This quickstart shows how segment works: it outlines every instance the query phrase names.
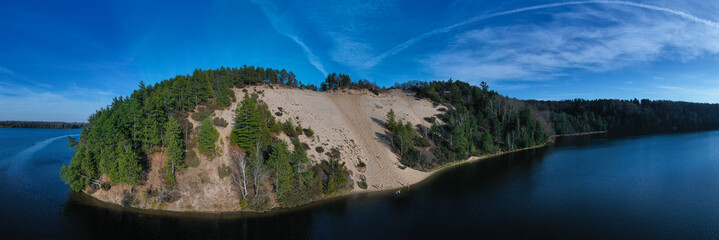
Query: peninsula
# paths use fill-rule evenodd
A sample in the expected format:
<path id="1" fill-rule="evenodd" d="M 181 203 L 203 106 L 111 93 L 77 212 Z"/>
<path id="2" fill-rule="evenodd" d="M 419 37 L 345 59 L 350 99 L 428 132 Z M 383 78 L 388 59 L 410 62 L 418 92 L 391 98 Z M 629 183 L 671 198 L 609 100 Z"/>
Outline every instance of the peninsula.
<path id="1" fill-rule="evenodd" d="M 638 100 L 606 100 L 528 101 L 505 97 L 490 89 L 486 82 L 477 87 L 461 81 L 410 82 L 389 88 L 379 87 L 365 80 L 352 81 L 348 75 L 331 73 L 319 87 L 298 82 L 291 71 L 249 66 L 237 68 L 222 68 L 211 70 L 196 70 L 192 75 L 180 75 L 149 86 L 142 83 L 130 96 L 115 98 L 112 104 L 90 116 L 78 140 L 68 138 L 75 153 L 70 165 L 61 167 L 62 178 L 75 191 L 81 191 L 103 201 L 134 208 L 208 212 L 235 211 L 264 211 L 277 207 L 289 207 L 340 194 L 398 188 L 421 181 L 437 169 L 468 159 L 543 145 L 555 135 L 602 131 L 621 131 L 662 132 L 719 129 L 719 105 L 681 102 Z"/>

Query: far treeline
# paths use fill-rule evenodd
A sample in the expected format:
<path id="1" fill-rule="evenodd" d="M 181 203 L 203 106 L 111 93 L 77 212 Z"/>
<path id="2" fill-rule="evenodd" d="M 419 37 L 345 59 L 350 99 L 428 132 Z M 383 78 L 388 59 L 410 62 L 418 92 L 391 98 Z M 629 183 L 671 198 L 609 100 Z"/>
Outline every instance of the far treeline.
<path id="1" fill-rule="evenodd" d="M 76 150 L 69 166 L 63 166 L 61 173 L 64 181 L 77 191 L 104 186 L 110 183 L 143 184 L 150 169 L 148 155 L 159 151 L 168 157 L 163 167 L 166 187 L 160 191 L 171 191 L 178 171 L 199 165 L 195 149 L 205 156 L 212 157 L 220 155 L 215 144 L 218 140 L 216 126 L 233 126 L 230 142 L 234 149 L 230 153 L 233 164 L 217 170 L 220 177 L 229 176 L 235 182 L 242 208 L 266 209 L 273 196 L 283 206 L 299 205 L 320 197 L 351 189 L 355 182 L 361 187 L 367 187 L 363 179 L 352 180 L 342 162 L 339 151 L 331 149 L 326 152 L 326 159 L 312 166 L 307 159 L 306 150 L 298 140 L 298 135 L 313 136 L 313 131 L 290 121 L 278 122 L 257 95 L 245 93 L 243 99 L 237 99 L 232 88 L 241 89 L 248 85 L 269 84 L 312 90 L 365 89 L 377 94 L 387 90 L 365 80 L 352 81 L 348 75 L 331 73 L 319 87 L 299 83 L 291 71 L 249 66 L 238 68 L 221 68 L 213 70 L 196 70 L 190 75 L 179 75 L 152 85 L 142 83 L 130 96 L 115 98 L 111 104 L 90 116 L 78 141 L 70 138 L 70 146 Z M 394 110 L 388 110 L 386 123 L 388 141 L 404 166 L 426 171 L 469 157 L 542 145 L 554 135 L 596 131 L 631 131 L 657 132 L 719 129 L 719 105 L 665 101 L 612 100 L 522 101 L 500 95 L 483 82 L 479 87 L 451 79 L 447 81 L 410 82 L 393 87 L 416 92 L 416 97 L 430 99 L 442 113 L 425 119 L 432 127 L 396 120 Z M 229 107 L 234 101 L 240 101 L 236 110 L 237 116 L 232 124 L 212 116 L 212 111 Z M 280 134 L 288 135 L 293 143 L 291 147 L 276 137 Z M 189 121 L 190 113 L 193 120 L 203 123 L 199 129 L 194 129 Z M 175 198 L 167 198 L 163 201 L 171 202 Z"/>
<path id="2" fill-rule="evenodd" d="M 70 122 L 56 122 L 34 121 L 0 121 L 0 128 L 36 128 L 59 129 L 72 129 L 81 128 L 86 125 L 86 123 Z"/>

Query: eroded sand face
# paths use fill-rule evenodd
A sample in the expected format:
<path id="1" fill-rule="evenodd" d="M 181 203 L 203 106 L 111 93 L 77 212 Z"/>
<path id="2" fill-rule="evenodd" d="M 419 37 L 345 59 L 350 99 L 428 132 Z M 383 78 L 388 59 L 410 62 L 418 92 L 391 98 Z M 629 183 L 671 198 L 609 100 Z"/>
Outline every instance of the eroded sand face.
<path id="1" fill-rule="evenodd" d="M 267 104 L 270 110 L 275 116 L 278 122 L 291 119 L 295 125 L 300 124 L 305 128 L 314 129 L 314 137 L 300 136 L 300 141 L 310 146 L 307 153 L 314 163 L 330 158 L 325 154 L 335 147 L 341 154 L 341 160 L 351 172 L 351 177 L 356 181 L 364 177 L 368 185 L 368 189 L 361 189 L 355 184 L 354 192 L 358 192 L 400 187 L 417 182 L 427 177 L 429 173 L 403 167 L 384 136 L 388 134 L 383 123 L 389 110 L 393 108 L 399 121 L 410 121 L 413 125 L 420 124 L 430 126 L 423 118 L 435 116 L 441 106 L 435 106 L 427 100 L 416 99 L 413 93 L 400 90 L 393 90 L 377 95 L 365 90 L 344 90 L 325 92 L 318 92 L 280 86 L 265 86 L 246 86 L 248 93 L 257 92 L 261 101 Z M 234 89 L 237 99 L 229 108 L 215 111 L 213 115 L 224 119 L 230 124 L 226 127 L 217 127 L 219 138 L 216 144 L 221 147 L 220 156 L 210 159 L 200 155 L 200 165 L 180 171 L 177 175 L 177 189 L 181 195 L 178 201 L 162 206 L 163 209 L 178 211 L 222 211 L 241 210 L 239 206 L 239 191 L 230 177 L 218 178 L 217 167 L 230 164 L 230 142 L 228 137 L 231 133 L 237 105 L 245 95 L 241 89 Z M 158 171 L 166 159 L 162 154 L 156 153 L 151 155 L 151 168 L 146 185 L 136 187 L 134 191 L 162 187 L 161 177 Z M 121 204 L 123 191 L 129 191 L 129 186 L 117 185 L 109 191 L 99 190 L 91 195 L 103 201 Z M 137 207 L 146 208 L 160 208 L 157 204 L 148 201 Z M 289 137 L 281 133 L 279 138 L 285 141 L 292 147 Z M 199 129 L 200 123 L 188 118 L 195 128 Z M 360 161 L 366 164 L 365 168 L 358 167 Z M 321 147 L 324 151 L 319 153 L 316 148 Z"/>

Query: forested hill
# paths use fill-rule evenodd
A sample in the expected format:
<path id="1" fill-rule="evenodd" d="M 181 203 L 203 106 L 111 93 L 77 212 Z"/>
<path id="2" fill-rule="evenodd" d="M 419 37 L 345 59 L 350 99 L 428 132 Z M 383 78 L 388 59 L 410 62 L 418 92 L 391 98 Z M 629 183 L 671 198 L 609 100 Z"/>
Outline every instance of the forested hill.
<path id="1" fill-rule="evenodd" d="M 691 131 L 719 129 L 719 104 L 681 102 L 661 100 L 657 101 L 651 101 L 647 99 L 639 100 L 635 99 L 631 100 L 604 99 L 598 100 L 588 100 L 577 99 L 561 101 L 540 101 L 530 100 L 526 102 L 537 110 L 544 117 L 549 120 L 555 133 L 562 134 L 596 130 L 602 130 L 641 133 L 650 133 L 680 131 Z"/>
<path id="2" fill-rule="evenodd" d="M 518 101 L 505 107 L 513 105 L 525 105 L 531 109 L 533 115 L 548 128 L 544 129 L 549 135 L 596 131 L 614 131 L 651 133 L 677 131 L 691 131 L 719 129 L 719 104 L 697 103 L 661 100 L 635 99 L 631 100 L 605 99 L 593 100 L 575 99 L 560 101 L 542 101 L 532 100 Z M 470 109 L 477 108 L 489 108 L 499 112 L 513 112 L 509 109 L 497 110 L 498 105 L 482 105 L 483 100 L 476 96 L 482 96 L 482 92 L 489 88 L 484 82 L 479 88 L 460 81 L 450 81 L 414 82 L 401 85 L 401 87 L 416 91 L 418 96 L 429 98 L 437 102 L 465 106 Z M 493 93 L 498 100 L 509 101 L 506 97 Z"/>
<path id="3" fill-rule="evenodd" d="M 282 109 L 273 113 L 264 102 L 259 100 L 257 92 L 250 94 L 246 86 L 266 84 L 270 92 L 276 86 L 314 91 L 334 91 L 348 89 L 365 89 L 379 96 L 387 90 L 364 80 L 352 81 L 348 75 L 331 73 L 319 87 L 299 83 L 291 71 L 249 66 L 237 68 L 222 68 L 211 70 L 195 70 L 191 75 L 179 75 L 152 85 L 142 84 L 129 96 L 115 98 L 109 106 L 97 110 L 83 127 L 79 140 L 68 138 L 75 152 L 69 166 L 62 166 L 61 177 L 75 191 L 107 189 L 119 184 L 136 186 L 141 190 L 124 193 L 123 202 L 132 206 L 155 207 L 176 201 L 179 197 L 176 176 L 185 172 L 198 172 L 198 152 L 210 160 L 223 155 L 231 157 L 232 166 L 218 165 L 216 169 L 220 178 L 231 176 L 233 189 L 238 189 L 241 208 L 266 209 L 272 203 L 281 206 L 293 206 L 339 192 L 353 190 L 355 181 L 360 188 L 368 188 L 364 178 L 352 179 L 338 152 L 328 150 L 326 160 L 309 163 L 307 150 L 299 140 L 299 135 L 312 137 L 314 131 L 290 121 L 277 122 L 274 116 L 282 116 Z M 416 97 L 432 100 L 439 114 L 424 119 L 425 123 L 397 120 L 394 110 L 388 107 L 384 126 L 387 132 L 385 141 L 404 166 L 422 171 L 428 171 L 469 157 L 542 145 L 554 135 L 580 132 L 641 130 L 647 132 L 702 130 L 719 128 L 719 105 L 664 101 L 622 100 L 523 101 L 503 96 L 490 89 L 486 83 L 476 86 L 451 79 L 447 81 L 413 82 L 395 86 L 415 93 Z M 233 122 L 212 116 L 214 112 L 226 111 L 231 106 Z M 217 126 L 231 126 L 231 136 L 218 137 Z M 147 184 L 149 176 L 158 173 L 163 177 L 161 183 Z M 203 172 L 198 175 L 201 184 L 210 184 L 205 176 L 211 173 Z M 290 139 L 292 151 L 281 137 Z M 221 146 L 229 146 L 227 152 L 220 151 Z M 155 160 L 160 167 L 150 165 Z M 357 168 L 363 168 L 361 160 Z"/>
<path id="4" fill-rule="evenodd" d="M 70 129 L 81 128 L 86 125 L 86 123 L 68 122 L 56 122 L 34 121 L 0 121 L 0 128 L 37 128 L 60 129 Z"/>

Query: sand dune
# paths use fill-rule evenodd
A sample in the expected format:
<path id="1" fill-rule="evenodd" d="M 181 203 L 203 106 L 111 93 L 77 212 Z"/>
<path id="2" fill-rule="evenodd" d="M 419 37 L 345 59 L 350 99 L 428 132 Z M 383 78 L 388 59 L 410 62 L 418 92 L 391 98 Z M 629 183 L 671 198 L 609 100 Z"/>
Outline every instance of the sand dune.
<path id="1" fill-rule="evenodd" d="M 434 107 L 431 102 L 414 98 L 413 93 L 399 90 L 393 90 L 376 95 L 366 90 L 345 90 L 321 92 L 278 86 L 263 85 L 247 87 L 248 92 L 255 92 L 259 94 L 259 99 L 268 104 L 270 110 L 275 114 L 278 121 L 292 120 L 295 125 L 300 124 L 305 128 L 313 128 L 314 137 L 300 136 L 300 141 L 309 146 L 308 155 L 315 163 L 330 158 L 325 154 L 335 148 L 340 151 L 342 161 L 351 173 L 351 177 L 356 181 L 365 178 L 368 185 L 368 189 L 360 189 L 356 183 L 352 192 L 361 192 L 400 187 L 420 181 L 431 174 L 402 166 L 386 139 L 387 133 L 383 123 L 390 108 L 394 110 L 398 120 L 430 126 L 423 118 L 437 115 L 439 106 Z M 230 211 L 241 210 L 239 204 L 239 190 L 229 177 L 219 178 L 217 170 L 219 166 L 230 165 L 230 142 L 228 137 L 231 133 L 235 116 L 235 109 L 244 95 L 243 89 L 234 89 L 238 100 L 229 107 L 215 111 L 212 116 L 223 118 L 230 124 L 226 127 L 217 127 L 220 134 L 217 143 L 219 147 L 218 156 L 212 158 L 199 155 L 200 161 L 199 166 L 178 171 L 175 192 L 180 195 L 178 200 L 163 206 L 151 201 L 142 202 L 137 207 L 146 208 L 156 208 L 175 211 Z M 167 158 L 161 153 L 150 154 L 151 166 L 146 184 L 132 188 L 123 184 L 116 184 L 108 191 L 100 190 L 90 194 L 101 200 L 121 205 L 126 192 L 164 188 L 159 171 Z M 201 123 L 187 117 L 194 127 L 193 135 L 197 133 Z M 288 136 L 281 134 L 277 137 L 292 145 Z M 366 164 L 364 168 L 358 166 L 360 162 Z M 193 151 L 198 152 L 196 146 Z"/>
<path id="2" fill-rule="evenodd" d="M 397 187 L 417 182 L 426 177 L 428 173 L 408 168 L 401 169 L 397 155 L 393 152 L 383 136 L 388 135 L 383 124 L 386 119 L 387 112 L 392 108 L 396 113 L 397 119 L 403 121 L 409 121 L 415 124 L 429 125 L 423 118 L 438 114 L 437 108 L 430 101 L 414 99 L 413 93 L 395 90 L 377 95 L 365 90 L 345 90 L 326 92 L 316 92 L 291 88 L 261 86 L 253 88 L 253 91 L 262 92 L 260 99 L 268 104 L 269 108 L 274 112 L 283 111 L 278 120 L 284 121 L 289 118 L 305 127 L 311 127 L 316 132 L 313 138 L 301 137 L 301 141 L 308 144 L 310 148 L 308 154 L 313 160 L 317 161 L 328 158 L 314 150 L 319 146 L 326 150 L 337 148 L 341 152 L 342 160 L 351 172 L 353 179 L 358 180 L 363 174 L 369 186 L 367 190 L 363 190 L 356 186 L 354 191 L 366 191 L 375 189 L 377 185 L 386 188 Z M 357 167 L 360 161 L 366 164 L 366 170 Z M 286 142 L 290 140 L 285 137 Z"/>

